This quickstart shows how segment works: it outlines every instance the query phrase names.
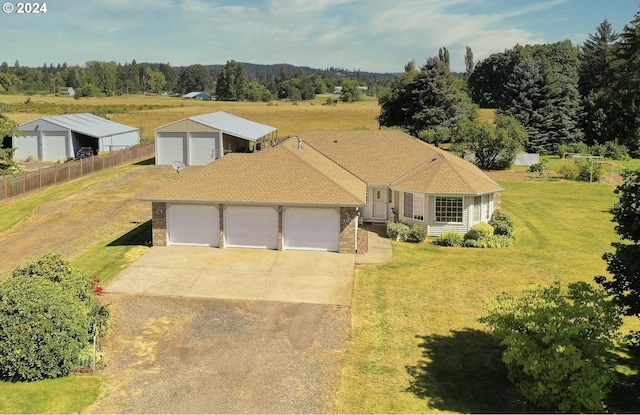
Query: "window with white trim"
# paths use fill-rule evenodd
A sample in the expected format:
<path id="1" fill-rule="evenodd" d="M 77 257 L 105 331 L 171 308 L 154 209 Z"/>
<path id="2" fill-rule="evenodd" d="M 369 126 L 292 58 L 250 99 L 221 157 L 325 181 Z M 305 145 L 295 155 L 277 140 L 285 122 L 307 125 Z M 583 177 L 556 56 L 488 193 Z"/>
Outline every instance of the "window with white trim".
<path id="1" fill-rule="evenodd" d="M 481 196 L 475 196 L 474 199 L 474 206 L 473 211 L 474 215 L 473 218 L 473 222 L 480 222 L 482 218 L 482 201 L 483 197 Z"/>
<path id="2" fill-rule="evenodd" d="M 408 193 L 404 193 L 404 203 L 403 216 L 410 219 L 422 221 L 424 220 L 424 214 L 425 200 L 424 195 L 418 194 Z"/>
<path id="3" fill-rule="evenodd" d="M 463 223 L 463 197 L 435 197 L 435 222 L 458 223 Z"/>
<path id="4" fill-rule="evenodd" d="M 493 200 L 493 194 L 488 194 L 490 195 L 484 195 L 483 198 L 483 202 L 484 206 L 483 207 L 483 211 L 485 212 L 484 219 L 488 222 L 491 218 L 492 213 L 491 210 L 491 204 Z"/>

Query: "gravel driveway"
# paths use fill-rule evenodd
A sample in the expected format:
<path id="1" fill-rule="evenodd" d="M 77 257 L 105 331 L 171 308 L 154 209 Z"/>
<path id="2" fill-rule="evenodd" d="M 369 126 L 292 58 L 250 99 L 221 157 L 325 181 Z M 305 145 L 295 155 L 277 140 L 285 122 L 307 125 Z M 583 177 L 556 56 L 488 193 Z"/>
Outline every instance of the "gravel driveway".
<path id="1" fill-rule="evenodd" d="M 350 310 L 344 306 L 255 301 L 203 299 L 116 294 L 109 294 L 103 298 L 111 304 L 116 324 L 104 348 L 108 364 L 102 373 L 105 381 L 104 397 L 85 411 L 91 413 L 332 413 L 343 358 L 349 338 Z"/>

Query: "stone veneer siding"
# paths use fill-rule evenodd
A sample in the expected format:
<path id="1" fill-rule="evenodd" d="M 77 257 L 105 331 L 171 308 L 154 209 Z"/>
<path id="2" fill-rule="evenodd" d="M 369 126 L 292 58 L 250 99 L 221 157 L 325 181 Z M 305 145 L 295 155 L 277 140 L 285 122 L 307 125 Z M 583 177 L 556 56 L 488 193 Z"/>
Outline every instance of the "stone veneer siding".
<path id="1" fill-rule="evenodd" d="M 356 233 L 358 217 L 358 213 L 355 207 L 340 207 L 340 233 L 339 252 L 343 253 L 356 254 Z"/>
<path id="2" fill-rule="evenodd" d="M 167 206 L 166 202 L 152 202 L 152 246 L 167 246 L 167 218 L 166 214 Z"/>

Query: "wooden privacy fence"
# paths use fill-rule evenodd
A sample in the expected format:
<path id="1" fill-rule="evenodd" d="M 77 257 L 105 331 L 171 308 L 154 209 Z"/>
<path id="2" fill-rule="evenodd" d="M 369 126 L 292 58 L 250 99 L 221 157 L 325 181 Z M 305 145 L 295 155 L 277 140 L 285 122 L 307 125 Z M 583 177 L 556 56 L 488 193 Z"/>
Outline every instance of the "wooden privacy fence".
<path id="1" fill-rule="evenodd" d="M 37 190 L 83 177 L 96 172 L 150 158 L 155 155 L 155 145 L 153 141 L 110 153 L 64 163 L 55 164 L 54 166 L 40 169 L 38 171 L 26 172 L 16 177 L 3 176 L 3 200 L 14 198 Z"/>

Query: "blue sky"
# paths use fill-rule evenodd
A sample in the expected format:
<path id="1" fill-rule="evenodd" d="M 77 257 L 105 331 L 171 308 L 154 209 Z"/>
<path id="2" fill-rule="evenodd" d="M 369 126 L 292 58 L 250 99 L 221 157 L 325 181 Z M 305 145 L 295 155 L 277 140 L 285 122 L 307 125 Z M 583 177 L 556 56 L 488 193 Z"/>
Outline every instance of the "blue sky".
<path id="1" fill-rule="evenodd" d="M 447 47 L 450 52 L 452 69 L 463 71 L 465 46 L 471 46 L 476 61 L 518 44 L 548 43 L 568 39 L 580 45 L 606 17 L 618 33 L 640 9 L 640 0 L 236 0 L 46 0 L 47 12 L 43 14 L 0 13 L 1 61 L 31 66 L 53 63 L 82 64 L 90 60 L 125 62 L 168 62 L 175 66 L 195 64 L 222 64 L 229 60 L 266 64 L 287 63 L 318 68 L 336 67 L 377 72 L 399 72 L 413 58 L 420 66 L 429 56 L 436 56 L 440 47 Z"/>

